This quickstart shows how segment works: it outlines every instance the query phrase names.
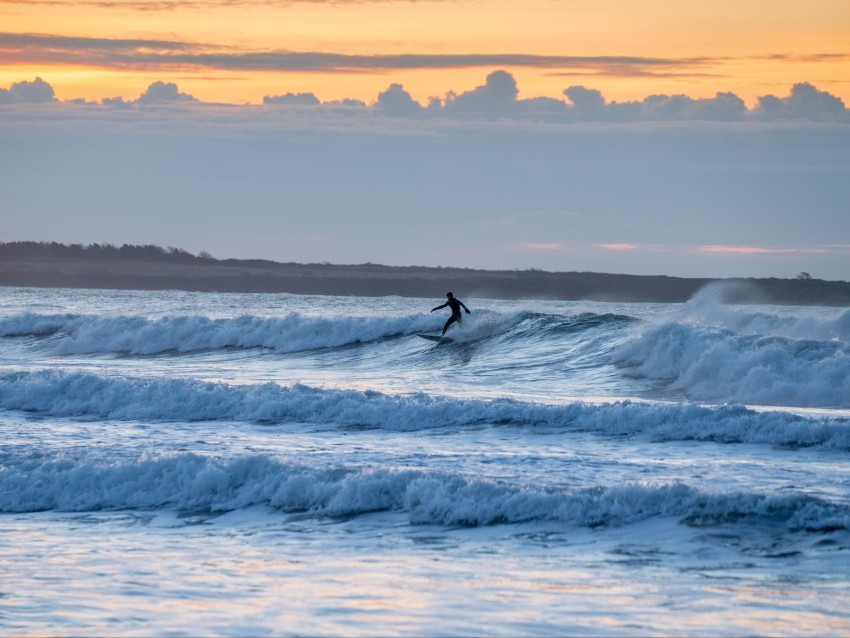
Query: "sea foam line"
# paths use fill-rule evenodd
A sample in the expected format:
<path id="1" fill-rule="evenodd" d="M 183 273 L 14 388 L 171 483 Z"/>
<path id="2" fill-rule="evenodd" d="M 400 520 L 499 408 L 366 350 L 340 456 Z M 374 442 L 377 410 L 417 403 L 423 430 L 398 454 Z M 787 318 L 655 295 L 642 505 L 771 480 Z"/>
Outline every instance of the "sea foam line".
<path id="1" fill-rule="evenodd" d="M 24 411 L 60 417 L 92 419 L 179 421 L 235 421 L 280 424 L 317 424 L 324 427 L 385 429 L 399 431 L 477 427 L 526 427 L 543 434 L 574 430 L 620 436 L 646 435 L 655 440 L 701 440 L 734 443 L 745 442 L 790 447 L 817 447 L 850 451 L 850 419 L 839 417 L 825 418 L 807 417 L 780 411 L 756 411 L 739 405 L 705 406 L 689 403 L 648 403 L 628 401 L 598 404 L 575 402 L 560 405 L 522 401 L 506 398 L 488 400 L 462 399 L 425 394 L 391 395 L 373 391 L 319 389 L 302 385 L 282 386 L 277 384 L 233 385 L 178 378 L 153 378 L 102 376 L 90 372 L 40 371 L 0 371 L 0 409 Z"/>
<path id="2" fill-rule="evenodd" d="M 791 530 L 829 530 L 850 528 L 849 508 L 803 493 L 707 492 L 682 483 L 634 484 L 579 489 L 527 487 L 459 475 L 410 470 L 332 468 L 316 469 L 261 455 L 222 459 L 188 453 L 108 463 L 70 457 L 21 459 L 0 468 L 0 512 L 135 510 L 170 509 L 221 512 L 260 506 L 287 513 L 307 513 L 320 516 L 345 517 L 380 511 L 407 513 L 411 523 L 473 526 L 548 521 L 587 527 L 618 526 L 656 517 L 679 517 L 684 523 L 701 525 L 744 521 L 781 523 Z"/>

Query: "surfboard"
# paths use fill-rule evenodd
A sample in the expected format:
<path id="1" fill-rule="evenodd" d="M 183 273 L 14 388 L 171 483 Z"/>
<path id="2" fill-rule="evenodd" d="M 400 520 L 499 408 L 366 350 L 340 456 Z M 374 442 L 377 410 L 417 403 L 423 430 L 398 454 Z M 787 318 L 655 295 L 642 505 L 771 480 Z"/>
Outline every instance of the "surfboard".
<path id="1" fill-rule="evenodd" d="M 449 343 L 453 342 L 453 338 L 436 335 L 431 335 L 427 334 L 417 333 L 417 336 L 427 340 L 433 341 L 440 344 Z"/>

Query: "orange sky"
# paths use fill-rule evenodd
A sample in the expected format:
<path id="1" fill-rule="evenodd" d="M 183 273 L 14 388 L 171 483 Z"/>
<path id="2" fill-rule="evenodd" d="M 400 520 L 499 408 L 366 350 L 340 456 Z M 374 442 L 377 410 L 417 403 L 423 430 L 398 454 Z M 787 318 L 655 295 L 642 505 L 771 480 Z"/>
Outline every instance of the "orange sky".
<path id="1" fill-rule="evenodd" d="M 60 99 L 122 97 L 133 100 L 155 81 L 177 82 L 181 90 L 207 102 L 260 103 L 264 95 L 311 91 L 323 101 L 352 97 L 370 102 L 391 83 L 400 82 L 420 103 L 451 90 L 464 91 L 482 83 L 487 73 L 501 67 L 516 76 L 522 97 L 548 96 L 562 98 L 565 87 L 578 84 L 601 90 L 609 101 L 639 100 L 653 93 L 683 93 L 693 97 L 711 97 L 720 90 L 736 93 L 751 105 L 760 94 L 786 95 L 792 83 L 806 81 L 850 103 L 850 3 L 846 0 L 719 0 L 673 3 L 666 0 L 497 0 L 345 1 L 103 0 L 96 2 L 69 0 L 0 0 L 0 87 L 39 76 L 51 84 Z M 331 63 L 312 54 L 326 54 L 348 56 Z"/>

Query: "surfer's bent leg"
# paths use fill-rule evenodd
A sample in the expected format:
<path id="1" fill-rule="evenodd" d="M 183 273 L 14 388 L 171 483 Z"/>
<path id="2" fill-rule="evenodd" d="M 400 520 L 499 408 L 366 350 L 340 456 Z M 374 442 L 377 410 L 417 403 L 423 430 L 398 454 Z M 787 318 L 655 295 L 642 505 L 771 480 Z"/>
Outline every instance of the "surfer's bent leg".
<path id="1" fill-rule="evenodd" d="M 444 335 L 451 324 L 456 321 L 460 322 L 461 318 L 457 315 L 452 315 L 447 321 L 444 326 L 442 331 L 442 335 Z"/>

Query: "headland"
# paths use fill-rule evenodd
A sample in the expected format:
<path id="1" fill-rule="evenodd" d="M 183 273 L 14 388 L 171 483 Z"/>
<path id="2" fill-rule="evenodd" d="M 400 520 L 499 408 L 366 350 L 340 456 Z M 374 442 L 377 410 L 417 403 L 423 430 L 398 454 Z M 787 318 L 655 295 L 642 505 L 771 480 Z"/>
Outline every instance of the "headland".
<path id="1" fill-rule="evenodd" d="M 699 290 L 712 283 L 724 283 L 722 300 L 732 303 L 761 303 L 805 305 L 850 306 L 850 282 L 821 280 L 805 277 L 789 278 L 739 278 L 721 279 L 531 270 L 485 270 L 453 267 L 387 266 L 368 263 L 352 265 L 284 263 L 265 260 L 217 259 L 203 253 L 197 256 L 180 249 L 151 246 L 71 245 L 43 242 L 10 242 L 0 244 L 0 286 L 276 293 L 357 296 L 443 297 L 449 289 L 464 297 L 503 299 L 537 299 L 675 303 L 687 301 Z"/>

